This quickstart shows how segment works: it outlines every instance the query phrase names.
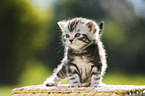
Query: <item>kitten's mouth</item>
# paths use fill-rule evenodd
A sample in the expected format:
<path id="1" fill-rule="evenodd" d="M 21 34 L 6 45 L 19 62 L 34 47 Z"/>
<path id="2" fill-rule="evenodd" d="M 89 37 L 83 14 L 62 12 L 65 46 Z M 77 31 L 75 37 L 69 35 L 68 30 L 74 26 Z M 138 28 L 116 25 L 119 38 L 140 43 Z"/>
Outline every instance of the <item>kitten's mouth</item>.
<path id="1" fill-rule="evenodd" d="M 76 41 L 74 42 L 70 42 L 66 45 L 69 47 L 75 50 L 80 50 L 84 45 L 85 47 L 86 43 L 81 41 Z"/>
<path id="2" fill-rule="evenodd" d="M 70 44 L 69 42 L 69 47 L 76 50 L 83 50 L 87 48 L 89 46 L 95 42 L 93 41 L 91 41 L 87 43 L 85 42 L 78 41 L 77 43 L 71 42 Z"/>
<path id="3" fill-rule="evenodd" d="M 78 40 L 78 41 L 68 43 L 71 45 L 69 46 L 80 46 L 81 47 L 87 44 L 88 43 L 84 42 Z"/>

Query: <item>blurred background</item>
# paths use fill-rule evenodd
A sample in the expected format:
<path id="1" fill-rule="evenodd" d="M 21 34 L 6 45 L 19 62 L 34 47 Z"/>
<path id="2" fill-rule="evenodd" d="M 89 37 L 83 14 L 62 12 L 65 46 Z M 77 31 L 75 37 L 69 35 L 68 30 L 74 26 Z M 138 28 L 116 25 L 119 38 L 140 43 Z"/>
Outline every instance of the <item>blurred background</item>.
<path id="1" fill-rule="evenodd" d="M 108 67 L 106 75 L 104 77 L 103 82 L 107 84 L 114 84 L 145 85 L 145 5 L 145 0 L 112 0 L 108 1 L 104 0 L 1 0 L 0 3 L 0 95 L 5 96 L 9 96 L 13 88 L 25 86 L 38 84 L 42 84 L 44 80 L 52 74 L 53 69 L 57 67 L 63 57 L 63 47 L 61 47 L 60 40 L 61 33 L 59 28 L 57 24 L 58 21 L 75 17 L 83 17 L 95 20 L 98 22 L 104 20 L 105 24 L 102 40 L 104 44 L 107 53 Z"/>

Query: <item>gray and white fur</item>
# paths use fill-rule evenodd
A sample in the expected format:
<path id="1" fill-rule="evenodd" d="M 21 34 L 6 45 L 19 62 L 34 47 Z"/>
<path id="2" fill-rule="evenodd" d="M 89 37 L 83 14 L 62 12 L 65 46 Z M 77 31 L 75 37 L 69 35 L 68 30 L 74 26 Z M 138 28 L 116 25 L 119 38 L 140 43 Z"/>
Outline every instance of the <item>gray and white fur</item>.
<path id="1" fill-rule="evenodd" d="M 58 83 L 64 79 L 68 77 L 69 77 L 70 81 L 70 85 L 68 86 L 69 88 L 76 87 L 86 86 L 97 87 L 102 86 L 102 77 L 104 74 L 107 67 L 106 60 L 106 54 L 101 41 L 100 42 L 101 35 L 102 37 L 102 32 L 104 24 L 104 22 L 103 21 L 98 24 L 94 21 L 89 19 L 83 18 L 79 17 L 81 18 L 74 18 L 70 20 L 63 21 L 59 21 L 58 24 L 62 32 L 62 41 L 65 46 L 65 50 L 64 57 L 60 65 L 54 71 L 53 75 L 50 77 L 45 81 L 44 80 L 44 85 L 49 86 L 57 86 Z"/>

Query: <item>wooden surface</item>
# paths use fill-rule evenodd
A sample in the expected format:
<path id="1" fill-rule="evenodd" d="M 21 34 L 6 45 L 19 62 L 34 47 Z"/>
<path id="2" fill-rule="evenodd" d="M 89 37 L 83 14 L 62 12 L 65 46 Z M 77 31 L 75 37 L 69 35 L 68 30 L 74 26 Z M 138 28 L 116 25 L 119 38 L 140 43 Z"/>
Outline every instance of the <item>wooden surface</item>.
<path id="1" fill-rule="evenodd" d="M 87 87 L 73 88 L 67 88 L 67 85 L 56 86 L 52 87 L 46 87 L 42 85 L 35 85 L 33 86 L 29 86 L 18 88 L 13 89 L 11 95 L 14 96 L 145 96 L 145 86 L 141 86 L 125 85 L 106 85 L 102 87 L 98 88 Z"/>

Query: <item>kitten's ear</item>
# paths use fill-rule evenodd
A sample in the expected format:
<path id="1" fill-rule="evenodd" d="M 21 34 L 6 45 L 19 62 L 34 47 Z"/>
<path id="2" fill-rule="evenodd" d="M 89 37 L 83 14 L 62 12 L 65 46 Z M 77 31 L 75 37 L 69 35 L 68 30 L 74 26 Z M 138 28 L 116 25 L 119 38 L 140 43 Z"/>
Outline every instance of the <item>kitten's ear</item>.
<path id="1" fill-rule="evenodd" d="M 59 25 L 60 29 L 63 29 L 64 27 L 67 23 L 66 21 L 60 21 L 56 23 Z"/>
<path id="2" fill-rule="evenodd" d="M 86 24 L 86 25 L 90 30 L 90 31 L 94 30 L 95 26 L 93 22 L 92 21 L 88 21 Z"/>
<path id="3" fill-rule="evenodd" d="M 102 35 L 102 32 L 104 28 L 104 21 L 102 21 L 99 23 L 99 27 L 100 31 L 99 29 L 99 34 Z"/>

